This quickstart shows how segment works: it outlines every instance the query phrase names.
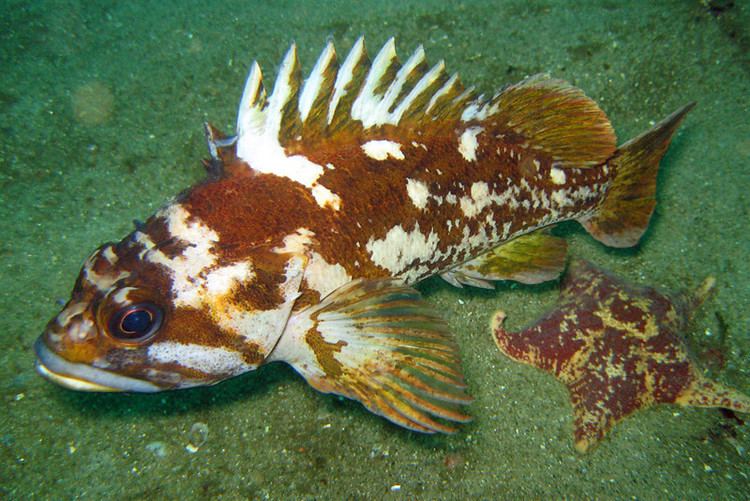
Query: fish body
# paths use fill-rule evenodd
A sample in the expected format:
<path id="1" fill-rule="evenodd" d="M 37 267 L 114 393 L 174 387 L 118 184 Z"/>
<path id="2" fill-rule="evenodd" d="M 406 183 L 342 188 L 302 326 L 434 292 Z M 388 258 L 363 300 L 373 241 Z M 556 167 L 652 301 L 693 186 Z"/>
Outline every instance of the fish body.
<path id="1" fill-rule="evenodd" d="M 274 361 L 288 362 L 316 389 L 358 400 L 370 410 L 404 427 L 423 432 L 452 432 L 456 423 L 470 419 L 463 409 L 470 401 L 462 374 L 457 347 L 444 321 L 423 302 L 412 285 L 436 273 L 455 286 L 490 287 L 494 279 L 535 283 L 555 278 L 565 266 L 565 242 L 544 229 L 560 221 L 579 220 L 598 241 L 617 247 L 634 246 L 646 228 L 653 208 L 657 165 L 689 105 L 618 149 L 610 122 L 595 103 L 568 83 L 536 75 L 486 98 L 464 88 L 456 75 L 447 75 L 443 61 L 429 68 L 421 46 L 402 66 L 391 38 L 370 63 L 361 38 L 339 66 L 332 42 L 327 45 L 309 77 L 302 81 L 294 45 L 286 54 L 270 96 L 265 93 L 258 64 L 252 64 L 240 105 L 236 137 L 229 138 L 207 125 L 209 178 L 176 197 L 121 242 L 102 245 L 84 264 L 69 301 L 34 345 L 40 374 L 68 388 L 91 391 L 156 391 L 216 383 Z"/>

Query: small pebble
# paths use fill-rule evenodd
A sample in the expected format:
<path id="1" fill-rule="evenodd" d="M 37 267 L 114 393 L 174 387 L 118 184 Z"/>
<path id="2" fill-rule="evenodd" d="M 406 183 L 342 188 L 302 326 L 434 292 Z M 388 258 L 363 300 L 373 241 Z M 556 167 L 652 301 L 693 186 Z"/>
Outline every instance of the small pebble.
<path id="1" fill-rule="evenodd" d="M 444 459 L 444 466 L 449 470 L 453 470 L 462 467 L 465 463 L 465 459 L 462 454 L 458 453 L 448 453 Z"/>
<path id="2" fill-rule="evenodd" d="M 165 443 L 160 441 L 155 441 L 150 443 L 145 446 L 146 450 L 153 453 L 156 457 L 161 458 L 166 457 L 167 453 L 167 447 Z"/>
<path id="3" fill-rule="evenodd" d="M 192 425 L 188 435 L 188 443 L 185 448 L 190 453 L 195 453 L 207 442 L 209 429 L 207 424 L 201 422 L 197 422 Z"/>

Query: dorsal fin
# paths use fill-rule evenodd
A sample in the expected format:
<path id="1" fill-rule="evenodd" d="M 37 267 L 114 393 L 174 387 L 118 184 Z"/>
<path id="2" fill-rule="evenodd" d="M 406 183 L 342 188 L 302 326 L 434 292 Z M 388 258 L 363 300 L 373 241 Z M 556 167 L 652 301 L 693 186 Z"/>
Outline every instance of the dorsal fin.
<path id="1" fill-rule="evenodd" d="M 303 125 L 302 133 L 303 137 L 315 136 L 325 129 L 328 119 L 328 106 L 334 87 L 338 71 L 336 52 L 333 44 L 330 39 L 305 83 L 299 99 L 299 106 L 300 120 Z"/>
<path id="2" fill-rule="evenodd" d="M 330 97 L 327 108 L 327 125 L 330 130 L 336 130 L 351 123 L 350 113 L 352 104 L 357 96 L 370 64 L 364 44 L 364 38 L 360 37 L 352 48 L 336 76 L 335 85 Z"/>
<path id="3" fill-rule="evenodd" d="M 291 46 L 283 60 L 271 95 L 266 99 L 260 68 L 255 61 L 251 66 L 238 113 L 237 128 L 237 156 L 261 172 L 277 172 L 281 156 L 293 159 L 287 155 L 343 133 L 358 134 L 364 139 L 375 138 L 383 126 L 415 126 L 421 122 L 434 126 L 458 121 L 467 103 L 475 97 L 472 89 L 464 90 L 457 75 L 449 76 L 442 61 L 429 68 L 421 45 L 401 66 L 396 54 L 394 39 L 389 39 L 370 64 L 363 39 L 359 38 L 339 68 L 333 43 L 329 40 L 310 75 L 303 84 L 295 45 Z M 319 166 L 306 165 L 300 156 L 294 171 L 281 174 L 307 184 L 314 183 Z M 286 149 L 294 143 L 305 146 Z"/>
<path id="4" fill-rule="evenodd" d="M 490 100 L 477 99 L 467 107 L 462 116 L 463 121 L 483 120 L 491 116 L 496 120 L 498 126 L 521 136 L 536 149 L 540 149 L 549 154 L 558 167 L 589 167 L 599 165 L 609 159 L 616 151 L 616 137 L 610 122 L 599 106 L 579 89 L 564 81 L 552 78 L 540 73 L 508 87 Z"/>

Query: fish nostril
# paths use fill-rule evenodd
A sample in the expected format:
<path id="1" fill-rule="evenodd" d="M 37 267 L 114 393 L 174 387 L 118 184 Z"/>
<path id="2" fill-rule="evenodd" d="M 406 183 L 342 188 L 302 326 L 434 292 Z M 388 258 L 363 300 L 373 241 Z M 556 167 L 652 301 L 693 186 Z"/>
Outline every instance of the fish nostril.
<path id="1" fill-rule="evenodd" d="M 71 319 L 68 330 L 70 337 L 75 341 L 84 341 L 90 338 L 95 334 L 94 323 L 90 320 L 84 319 L 82 315 L 77 315 Z"/>

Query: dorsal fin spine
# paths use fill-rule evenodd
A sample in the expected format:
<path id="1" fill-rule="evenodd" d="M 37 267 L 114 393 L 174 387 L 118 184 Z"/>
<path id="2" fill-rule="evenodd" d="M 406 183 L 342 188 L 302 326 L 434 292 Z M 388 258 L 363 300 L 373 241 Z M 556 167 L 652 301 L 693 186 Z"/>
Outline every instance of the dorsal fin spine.
<path id="1" fill-rule="evenodd" d="M 353 81 L 355 69 L 366 62 L 367 56 L 363 37 L 358 38 L 337 74 L 333 93 L 329 105 L 327 121 L 329 125 L 333 122 L 337 109 L 339 103 L 349 90 L 348 86 Z"/>
<path id="2" fill-rule="evenodd" d="M 459 78 L 457 73 L 454 73 L 431 98 L 425 110 L 425 114 L 431 114 L 439 100 L 448 98 L 452 95 L 458 92 L 458 86 L 460 86 Z"/>
<path id="3" fill-rule="evenodd" d="M 241 99 L 239 109 L 237 123 L 237 131 L 239 136 L 250 130 L 259 131 L 262 129 L 265 120 L 263 109 L 266 99 L 265 90 L 262 83 L 262 72 L 256 60 L 251 65 Z"/>
<path id="4" fill-rule="evenodd" d="M 388 74 L 393 65 L 397 63 L 394 38 L 390 38 L 383 47 L 373 61 L 360 92 L 353 104 L 351 114 L 351 118 L 361 121 L 364 127 L 367 129 L 371 121 L 371 117 L 376 113 L 377 107 L 380 102 L 376 94 L 376 90 L 383 85 L 384 79 Z"/>
<path id="5" fill-rule="evenodd" d="M 421 96 L 427 94 L 428 91 L 445 76 L 445 64 L 442 59 L 428 71 L 417 83 L 408 94 L 401 102 L 392 114 L 392 123 L 398 124 L 404 115 L 409 116 L 414 114 L 419 110 L 412 110 L 412 105 L 414 105 Z"/>
<path id="6" fill-rule="evenodd" d="M 278 138 L 278 134 L 281 127 L 284 110 L 289 102 L 295 97 L 296 91 L 299 87 L 299 67 L 297 59 L 297 55 L 296 44 L 292 44 L 285 56 L 275 83 L 273 92 L 269 99 L 268 107 L 266 115 L 266 127 L 264 133 L 274 138 Z"/>
<path id="7" fill-rule="evenodd" d="M 450 107 L 451 111 L 461 110 L 467 108 L 466 103 L 470 101 L 475 95 L 475 87 L 471 86 L 463 91 L 463 92 L 453 99 Z M 483 96 L 479 96 L 473 100 L 480 103 L 483 99 Z M 458 116 L 462 116 L 462 114 L 458 112 Z"/>
<path id="8" fill-rule="evenodd" d="M 424 48 L 420 45 L 399 71 L 378 106 L 376 114 L 372 118 L 377 124 L 388 123 L 395 123 L 390 112 L 398 97 L 402 92 L 404 86 L 409 78 L 425 60 Z"/>
<path id="9" fill-rule="evenodd" d="M 336 54 L 333 42 L 329 40 L 324 50 L 321 54 L 309 77 L 305 82 L 299 101 L 299 110 L 301 121 L 305 122 L 315 102 L 326 89 L 323 86 L 326 75 L 335 64 L 336 58 Z"/>

